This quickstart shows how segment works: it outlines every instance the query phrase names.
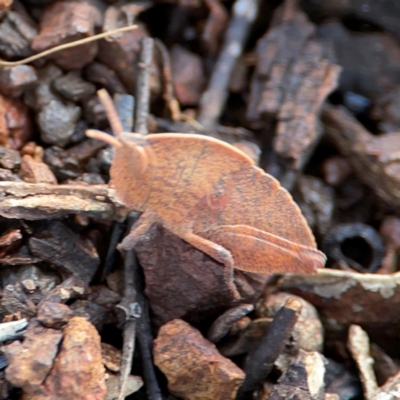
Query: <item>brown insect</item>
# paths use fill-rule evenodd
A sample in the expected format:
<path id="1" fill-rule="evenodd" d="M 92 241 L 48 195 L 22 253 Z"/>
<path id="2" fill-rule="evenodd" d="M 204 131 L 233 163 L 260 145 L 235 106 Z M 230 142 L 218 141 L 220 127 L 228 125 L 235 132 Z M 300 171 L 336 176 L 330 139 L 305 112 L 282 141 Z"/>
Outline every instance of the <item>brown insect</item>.
<path id="1" fill-rule="evenodd" d="M 96 130 L 87 131 L 88 136 L 104 141 L 115 147 L 115 153 L 110 173 L 111 182 L 118 196 L 129 210 L 143 212 L 119 247 L 126 250 L 133 248 L 137 240 L 156 222 L 160 223 L 166 228 L 184 240 L 226 266 L 249 272 L 265 273 L 280 272 L 313 273 L 325 264 L 326 256 L 316 249 L 315 239 L 305 219 L 289 193 L 272 177 L 256 166 L 252 160 L 236 148 L 226 143 L 203 135 L 171 133 L 143 135 L 124 132 L 111 99 L 105 90 L 100 90 L 99 96 L 106 110 L 115 137 Z"/>

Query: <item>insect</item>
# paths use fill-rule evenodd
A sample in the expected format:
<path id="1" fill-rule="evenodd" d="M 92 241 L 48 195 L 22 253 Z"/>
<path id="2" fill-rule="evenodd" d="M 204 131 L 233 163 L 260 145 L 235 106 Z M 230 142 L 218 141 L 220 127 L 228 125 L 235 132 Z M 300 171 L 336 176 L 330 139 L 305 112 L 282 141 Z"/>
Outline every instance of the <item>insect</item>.
<path id="1" fill-rule="evenodd" d="M 158 222 L 182 239 L 226 266 L 249 272 L 266 273 L 278 272 L 313 273 L 325 264 L 326 256 L 317 249 L 314 237 L 305 219 L 291 196 L 274 178 L 255 166 L 253 161 L 238 149 L 222 141 L 202 135 L 171 133 L 142 135 L 124 132 L 111 99 L 105 90 L 99 90 L 99 96 L 106 110 L 114 136 L 95 130 L 88 130 L 87 135 L 112 145 L 116 149 L 110 172 L 111 183 L 120 199 L 129 210 L 143 212 L 119 247 L 125 250 L 133 248 L 138 239 L 148 231 L 152 224 Z"/>

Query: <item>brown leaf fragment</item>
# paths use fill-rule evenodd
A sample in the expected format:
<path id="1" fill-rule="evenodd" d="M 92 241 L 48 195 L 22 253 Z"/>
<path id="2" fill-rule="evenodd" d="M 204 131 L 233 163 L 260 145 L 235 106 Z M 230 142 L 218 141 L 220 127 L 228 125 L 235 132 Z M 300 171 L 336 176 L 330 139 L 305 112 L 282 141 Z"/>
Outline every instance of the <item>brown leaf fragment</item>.
<path id="1" fill-rule="evenodd" d="M 300 350 L 298 357 L 297 357 L 278 381 L 267 400 L 322 400 L 324 397 L 324 373 L 325 375 L 324 358 L 319 352 L 308 352 Z"/>
<path id="2" fill-rule="evenodd" d="M 28 397 L 39 391 L 40 386 L 50 371 L 57 353 L 59 344 L 63 335 L 61 331 L 43 327 L 37 320 L 32 319 L 24 336 L 24 342 L 15 341 L 9 345 L 4 347 L 9 364 L 6 370 L 6 378 L 13 386 L 21 388 Z"/>
<path id="3" fill-rule="evenodd" d="M 244 379 L 244 373 L 232 362 L 221 355 L 213 344 L 202 337 L 199 331 L 192 327 L 184 321 L 176 319 L 162 326 L 157 337 L 154 341 L 154 362 L 168 378 L 168 386 L 171 393 L 186 400 L 223 400 L 234 399 L 238 390 Z"/>
<path id="4" fill-rule="evenodd" d="M 26 182 L 31 183 L 40 183 L 57 184 L 57 180 L 53 173 L 48 166 L 48 165 L 43 162 L 34 160 L 30 155 L 24 155 L 22 159 L 20 174 L 21 178 Z"/>
<path id="5" fill-rule="evenodd" d="M 55 360 L 54 365 L 42 388 L 46 395 L 43 399 L 60 400 L 104 400 L 106 395 L 105 372 L 101 356 L 100 336 L 94 327 L 85 319 L 81 317 L 73 317 L 64 330 L 64 339 L 62 343 L 60 352 Z"/>
<path id="6" fill-rule="evenodd" d="M 159 323 L 164 323 L 175 318 L 184 318 L 194 322 L 200 319 L 204 311 L 218 315 L 220 310 L 228 306 L 234 302 L 238 294 L 233 283 L 233 270 L 229 271 L 223 266 L 160 226 L 155 224 L 146 235 L 140 238 L 135 247 L 140 263 L 144 270 L 146 285 L 145 293 L 149 301 L 150 307 Z"/>

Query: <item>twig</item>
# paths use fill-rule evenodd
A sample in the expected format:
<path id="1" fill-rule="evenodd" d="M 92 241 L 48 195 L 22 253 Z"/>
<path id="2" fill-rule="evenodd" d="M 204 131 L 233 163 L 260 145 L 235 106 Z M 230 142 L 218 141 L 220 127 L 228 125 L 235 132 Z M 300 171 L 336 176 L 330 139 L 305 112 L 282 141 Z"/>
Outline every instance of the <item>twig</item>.
<path id="1" fill-rule="evenodd" d="M 147 125 L 148 121 L 150 98 L 150 78 L 152 65 L 154 44 L 154 40 L 150 38 L 144 38 L 142 41 L 142 49 L 140 57 L 139 66 L 140 70 L 138 75 L 136 91 L 136 96 L 135 131 L 144 135 L 148 133 L 148 129 Z"/>
<path id="2" fill-rule="evenodd" d="M 133 356 L 135 348 L 136 325 L 136 321 L 140 316 L 141 312 L 138 303 L 136 303 L 135 276 L 135 271 L 138 267 L 136 257 L 132 251 L 128 251 L 125 256 L 124 267 L 124 295 L 122 300 L 116 308 L 122 312 L 121 321 L 123 325 L 123 345 L 119 379 L 118 400 L 124 400 L 129 375 L 131 371 Z M 123 130 L 130 133 L 133 129 L 134 99 L 132 95 L 116 95 L 114 98 L 116 111 Z M 134 221 L 134 217 L 128 217 L 127 225 L 117 222 L 114 228 L 115 235 L 110 245 L 109 253 L 113 254 L 115 259 L 117 240 L 119 241 L 122 229 L 126 225 L 126 232 L 129 232 Z"/>
<path id="3" fill-rule="evenodd" d="M 284 306 L 278 311 L 268 329 L 262 338 L 258 346 L 254 347 L 246 358 L 244 372 L 247 374 L 244 382 L 238 393 L 237 400 L 247 398 L 248 392 L 253 390 L 266 379 L 272 368 L 275 361 L 282 351 L 290 336 L 294 325 L 296 322 L 301 309 L 301 303 L 295 299 L 291 298 L 286 301 Z"/>
<path id="4" fill-rule="evenodd" d="M 136 296 L 134 276 L 137 268 L 137 260 L 132 250 L 126 253 L 124 268 L 124 280 L 125 284 L 124 291 L 124 297 L 120 304 L 117 306 L 119 310 L 123 312 L 124 325 L 123 330 L 123 345 L 120 372 L 118 396 L 118 400 L 124 400 L 126 391 L 127 379 L 130 373 L 135 346 L 136 320 L 140 318 L 141 312 L 140 306 L 135 302 Z M 129 230 L 132 224 L 128 224 Z"/>
<path id="5" fill-rule="evenodd" d="M 0 67 L 10 67 L 27 64 L 57 52 L 70 48 L 78 46 L 112 36 L 121 33 L 133 30 L 139 27 L 136 25 L 132 25 L 130 26 L 123 27 L 111 31 L 105 32 L 72 42 L 63 44 L 26 58 L 18 61 L 6 61 L 0 60 Z"/>
<path id="6" fill-rule="evenodd" d="M 124 297 L 119 307 L 125 310 L 126 320 L 123 333 L 123 349 L 119 387 L 119 393 L 118 400 L 122 400 L 124 397 L 126 383 L 131 367 L 133 356 L 136 331 L 136 326 L 145 327 L 139 330 L 138 335 L 138 339 L 143 361 L 144 377 L 149 400 L 162 400 L 155 374 L 151 353 L 147 348 L 151 345 L 152 339 L 148 318 L 148 313 L 146 303 L 143 295 L 138 288 L 142 289 L 138 283 L 138 269 L 137 260 L 132 250 L 126 253 L 124 269 L 125 283 Z M 150 91 L 150 80 L 154 43 L 153 39 L 145 38 L 142 42 L 142 48 L 139 65 L 140 69 L 137 86 L 136 95 L 135 132 L 145 135 L 148 133 L 147 122 L 149 113 Z M 128 223 L 128 229 L 130 229 L 134 221 L 134 217 L 130 217 Z M 139 303 L 134 303 L 137 297 Z"/>
<path id="7" fill-rule="evenodd" d="M 0 216 L 8 218 L 31 220 L 50 219 L 62 218 L 73 214 L 78 214 L 99 219 L 118 220 L 122 220 L 126 217 L 127 212 L 123 205 L 118 202 L 114 195 L 114 190 L 104 185 L 63 185 L 41 184 L 33 184 L 22 182 L 0 182 Z"/>
<path id="8" fill-rule="evenodd" d="M 253 304 L 243 304 L 228 310 L 222 314 L 214 321 L 209 330 L 207 334 L 207 339 L 215 343 L 222 339 L 229 331 L 234 323 L 255 309 Z"/>
<path id="9" fill-rule="evenodd" d="M 152 355 L 152 334 L 151 330 L 148 306 L 146 298 L 143 293 L 143 278 L 139 274 L 139 268 L 136 271 L 135 281 L 137 285 L 137 301 L 139 304 L 142 312 L 137 324 L 137 334 L 142 362 L 144 376 L 143 376 L 146 387 L 147 396 L 148 400 L 162 400 L 162 397 L 155 371 Z"/>
<path id="10" fill-rule="evenodd" d="M 151 350 L 152 342 L 152 335 L 150 325 L 147 302 L 143 292 L 143 279 L 140 275 L 138 267 L 132 272 L 135 274 L 134 279 L 136 290 L 136 298 L 141 310 L 141 315 L 137 322 L 137 333 L 143 368 L 144 380 L 146 388 L 147 394 L 149 400 L 162 400 L 161 392 L 158 383 L 155 373 Z M 153 54 L 154 43 L 153 39 L 147 38 L 142 41 L 142 51 L 140 60 L 141 64 L 141 68 L 139 73 L 136 97 L 137 108 L 136 112 L 135 131 L 144 135 L 148 133 L 147 122 L 149 113 L 150 87 L 149 83 L 151 71 L 151 65 Z"/>
<path id="11" fill-rule="evenodd" d="M 175 96 L 174 92 L 170 56 L 166 47 L 159 39 L 155 39 L 155 44 L 161 55 L 162 61 L 162 69 L 164 84 L 164 98 L 167 104 L 171 114 L 172 120 L 177 121 L 181 119 L 181 112 L 179 103 Z"/>
<path id="12" fill-rule="evenodd" d="M 257 14 L 260 0 L 236 0 L 233 9 L 233 15 L 226 32 L 223 45 L 207 88 L 203 94 L 200 103 L 200 110 L 198 120 L 203 127 L 207 130 L 213 130 L 217 121 L 221 114 L 228 95 L 228 85 L 234 67 L 243 50 L 244 45 L 248 36 L 249 30 Z"/>

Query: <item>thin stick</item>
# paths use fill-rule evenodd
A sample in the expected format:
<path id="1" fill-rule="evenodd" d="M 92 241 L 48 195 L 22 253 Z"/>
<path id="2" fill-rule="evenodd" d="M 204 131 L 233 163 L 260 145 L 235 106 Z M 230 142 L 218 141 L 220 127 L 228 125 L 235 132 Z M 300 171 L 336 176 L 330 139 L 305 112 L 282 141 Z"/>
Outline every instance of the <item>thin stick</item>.
<path id="1" fill-rule="evenodd" d="M 124 400 L 127 383 L 127 379 L 130 373 L 132 367 L 132 363 L 135 346 L 136 329 L 137 319 L 140 318 L 140 308 L 136 302 L 135 278 L 135 270 L 138 268 L 136 256 L 131 249 L 125 254 L 124 273 L 124 280 L 125 284 L 124 289 L 124 298 L 118 306 L 125 313 L 125 321 L 123 329 L 123 343 L 122 356 L 120 370 L 120 374 L 118 396 L 117 400 Z M 128 230 L 132 225 L 128 223 Z"/>
<path id="2" fill-rule="evenodd" d="M 136 24 L 116 29 L 111 31 L 105 32 L 72 42 L 63 44 L 26 58 L 18 61 L 6 61 L 0 60 L 0 67 L 10 67 L 27 64 L 31 62 L 35 61 L 49 55 L 66 49 L 78 46 L 112 36 L 121 33 L 137 29 L 138 26 Z"/>
<path id="3" fill-rule="evenodd" d="M 301 303 L 297 300 L 293 298 L 289 298 L 284 305 L 276 314 L 272 322 L 262 337 L 260 343 L 250 351 L 245 360 L 244 372 L 247 374 L 244 382 L 238 393 L 236 400 L 240 400 L 249 398 L 249 393 L 264 381 L 272 369 L 275 361 L 283 350 L 289 339 L 302 307 Z"/>
<path id="4" fill-rule="evenodd" d="M 137 301 L 141 310 L 141 316 L 138 320 L 137 327 L 137 335 L 143 369 L 143 376 L 146 387 L 146 392 L 148 400 L 162 400 L 162 397 L 155 370 L 152 354 L 152 347 L 153 339 L 150 322 L 148 303 L 143 291 L 144 291 L 144 286 L 143 277 L 138 273 L 140 272 L 137 268 L 136 273 L 135 280 L 137 287 Z"/>
<path id="5" fill-rule="evenodd" d="M 170 56 L 166 47 L 163 42 L 158 39 L 155 39 L 155 43 L 161 55 L 162 59 L 162 69 L 164 81 L 164 98 L 170 110 L 171 116 L 174 121 L 177 121 L 181 119 L 181 112 L 179 103 L 174 93 L 173 81 L 171 63 Z"/>
<path id="6" fill-rule="evenodd" d="M 200 103 L 200 108 L 198 120 L 205 130 L 213 130 L 217 121 L 221 114 L 225 105 L 228 94 L 228 85 L 234 67 L 243 50 L 251 26 L 258 12 L 260 0 L 236 0 L 233 9 L 233 15 L 226 32 L 223 45 L 207 88 L 203 94 Z"/>
<path id="7" fill-rule="evenodd" d="M 139 71 L 136 90 L 136 106 L 135 131 L 144 135 L 148 133 L 147 123 L 148 121 L 150 98 L 150 79 L 154 45 L 154 40 L 150 38 L 144 38 L 142 41 L 142 49 L 140 57 L 139 66 L 140 70 Z"/>
<path id="8" fill-rule="evenodd" d="M 145 135 L 148 133 L 147 123 L 148 119 L 150 104 L 150 84 L 151 66 L 153 55 L 154 41 L 150 38 L 146 38 L 142 40 L 142 47 L 140 56 L 139 67 L 140 68 L 137 82 L 136 95 L 135 132 Z M 144 314 L 143 313 L 138 317 L 138 321 L 129 320 L 125 323 L 123 333 L 123 350 L 119 383 L 119 391 L 118 400 L 123 400 L 128 377 L 131 367 L 135 345 L 136 328 L 143 325 Z M 120 302 L 134 307 L 136 299 L 141 299 L 138 309 L 144 310 L 146 306 L 143 294 L 139 291 L 144 289 L 138 282 L 138 263 L 135 255 L 132 249 L 126 253 L 126 259 L 124 267 L 125 283 L 125 288 L 124 299 Z M 144 377 L 149 400 L 162 400 L 155 376 L 154 367 L 150 356 L 146 350 L 142 354 L 142 359 L 144 370 Z M 145 337 L 138 335 L 139 347 L 143 348 L 143 340 L 152 343 L 150 327 L 148 326 Z M 132 226 L 133 218 L 129 216 L 128 223 L 129 228 Z M 133 269 L 131 264 L 128 260 L 134 260 Z M 149 366 L 146 358 L 150 357 L 150 364 Z M 155 393 L 154 397 L 151 393 Z"/>

